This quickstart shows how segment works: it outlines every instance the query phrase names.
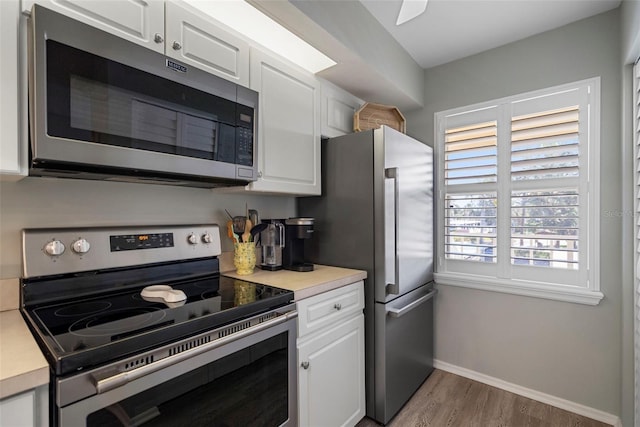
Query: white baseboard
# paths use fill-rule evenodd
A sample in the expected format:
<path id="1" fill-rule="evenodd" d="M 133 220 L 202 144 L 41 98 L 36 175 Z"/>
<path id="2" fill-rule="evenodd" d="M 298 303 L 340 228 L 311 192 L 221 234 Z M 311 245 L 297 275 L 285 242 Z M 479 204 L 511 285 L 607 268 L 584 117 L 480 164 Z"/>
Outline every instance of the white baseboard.
<path id="1" fill-rule="evenodd" d="M 474 371 L 435 359 L 434 364 L 435 368 L 483 383 L 506 391 L 562 409 L 583 416 L 617 427 L 622 427 L 621 419 L 615 415 L 580 404 L 534 390 L 493 377 Z"/>

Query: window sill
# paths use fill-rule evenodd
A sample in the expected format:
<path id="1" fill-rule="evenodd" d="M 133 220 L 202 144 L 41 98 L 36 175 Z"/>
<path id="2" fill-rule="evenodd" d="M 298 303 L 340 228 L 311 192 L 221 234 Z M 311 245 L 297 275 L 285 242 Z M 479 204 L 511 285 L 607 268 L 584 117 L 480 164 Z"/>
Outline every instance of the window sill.
<path id="1" fill-rule="evenodd" d="M 539 282 L 497 279 L 474 275 L 445 273 L 435 273 L 434 277 L 437 284 L 462 287 L 474 289 L 498 292 L 533 297 L 595 306 L 605 297 L 601 292 L 587 289 L 568 286 L 554 285 Z"/>

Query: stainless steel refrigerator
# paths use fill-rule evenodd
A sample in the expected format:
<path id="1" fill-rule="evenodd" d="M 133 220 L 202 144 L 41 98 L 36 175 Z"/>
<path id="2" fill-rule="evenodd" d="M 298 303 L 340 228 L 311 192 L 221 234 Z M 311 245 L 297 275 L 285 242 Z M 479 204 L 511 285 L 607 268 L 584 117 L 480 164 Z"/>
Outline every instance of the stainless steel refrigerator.
<path id="1" fill-rule="evenodd" d="M 326 140 L 322 144 L 322 196 L 297 199 L 299 216 L 315 217 L 314 234 L 307 248 L 311 262 L 366 270 L 368 274 L 365 284 L 366 370 L 367 416 L 385 425 L 397 413 L 433 370 L 433 309 L 435 290 L 433 286 L 433 155 L 431 147 L 383 125 L 380 129 L 360 132 Z"/>

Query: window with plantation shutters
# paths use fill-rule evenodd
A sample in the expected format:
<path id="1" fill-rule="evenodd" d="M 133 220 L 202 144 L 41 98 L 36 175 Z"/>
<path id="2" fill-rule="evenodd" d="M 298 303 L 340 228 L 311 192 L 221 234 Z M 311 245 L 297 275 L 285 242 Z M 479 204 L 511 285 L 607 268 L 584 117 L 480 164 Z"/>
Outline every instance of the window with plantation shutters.
<path id="1" fill-rule="evenodd" d="M 598 283 L 598 247 L 594 238 L 597 234 L 598 188 L 599 78 L 443 112 L 436 114 L 436 149 L 439 189 L 438 202 L 437 282 L 444 284 L 465 286 L 597 305 L 602 296 Z"/>

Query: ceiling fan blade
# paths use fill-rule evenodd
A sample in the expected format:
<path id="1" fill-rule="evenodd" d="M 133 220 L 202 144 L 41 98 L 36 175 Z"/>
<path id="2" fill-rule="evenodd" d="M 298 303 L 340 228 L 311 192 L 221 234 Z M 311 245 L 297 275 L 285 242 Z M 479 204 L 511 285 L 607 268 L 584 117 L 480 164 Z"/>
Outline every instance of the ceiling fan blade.
<path id="1" fill-rule="evenodd" d="M 396 23 L 396 25 L 400 25 L 418 16 L 423 13 L 426 9 L 427 4 L 428 0 L 403 0 Z"/>

